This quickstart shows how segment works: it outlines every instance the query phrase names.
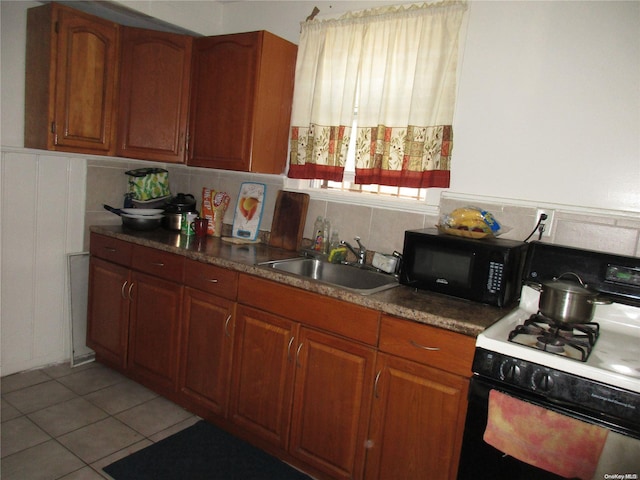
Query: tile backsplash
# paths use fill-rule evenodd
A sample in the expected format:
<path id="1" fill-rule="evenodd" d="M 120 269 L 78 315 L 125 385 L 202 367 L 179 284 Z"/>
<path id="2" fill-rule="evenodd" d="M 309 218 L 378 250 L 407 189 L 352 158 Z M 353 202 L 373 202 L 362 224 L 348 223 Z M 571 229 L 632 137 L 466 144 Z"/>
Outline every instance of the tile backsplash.
<path id="1" fill-rule="evenodd" d="M 303 237 L 310 240 L 314 221 L 318 215 L 329 218 L 333 229 L 339 231 L 341 239 L 350 241 L 358 235 L 369 250 L 385 253 L 403 250 L 404 230 L 436 226 L 439 216 L 459 207 L 474 205 L 491 212 L 507 230 L 503 238 L 524 240 L 530 234 L 537 222 L 536 214 L 538 206 L 532 202 L 514 201 L 507 199 L 474 197 L 446 192 L 441 195 L 439 213 L 424 213 L 350 204 L 311 198 Z M 569 206 L 544 204 L 545 208 L 555 210 L 550 236 L 541 238 L 546 242 L 640 257 L 640 213 L 606 211 Z M 201 204 L 200 196 L 203 187 L 228 192 L 232 199 L 224 219 L 225 224 L 232 225 L 236 199 L 241 183 L 249 180 L 267 184 L 267 194 L 261 230 L 270 232 L 277 191 L 284 188 L 285 178 L 277 175 L 262 175 L 186 167 L 182 165 L 160 165 L 169 170 L 171 193 L 192 193 Z M 87 165 L 86 232 L 91 224 L 121 223 L 119 218 L 103 209 L 103 202 L 120 207 L 128 190 L 125 171 L 143 166 L 149 166 L 150 162 L 139 162 L 131 160 L 91 158 Z M 88 246 L 88 233 L 85 234 L 85 246 Z"/>

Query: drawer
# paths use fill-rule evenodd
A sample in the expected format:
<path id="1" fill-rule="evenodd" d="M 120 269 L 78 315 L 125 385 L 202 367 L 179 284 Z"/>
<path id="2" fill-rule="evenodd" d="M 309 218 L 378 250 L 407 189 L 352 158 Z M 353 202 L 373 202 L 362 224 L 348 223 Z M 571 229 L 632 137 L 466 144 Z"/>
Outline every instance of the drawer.
<path id="1" fill-rule="evenodd" d="M 185 259 L 185 284 L 196 289 L 229 299 L 235 300 L 237 295 L 238 281 L 238 273 L 224 268 L 188 259 Z"/>
<path id="2" fill-rule="evenodd" d="M 378 311 L 373 310 L 354 304 L 256 277 L 242 274 L 239 281 L 238 292 L 238 302 L 255 307 L 292 320 L 374 346 L 377 344 L 380 315 Z"/>
<path id="3" fill-rule="evenodd" d="M 382 315 L 379 350 L 464 376 L 470 376 L 475 347 L 475 339 L 470 337 L 443 329 L 406 320 L 391 317 Z"/>
<path id="4" fill-rule="evenodd" d="M 93 233 L 90 234 L 90 251 L 91 255 L 98 257 L 107 261 L 125 266 L 130 266 L 133 247 L 132 244 L 118 239 Z"/>
<path id="5" fill-rule="evenodd" d="M 131 264 L 133 268 L 148 274 L 178 283 L 182 283 L 184 275 L 184 265 L 185 257 L 152 248 L 134 245 L 133 248 Z"/>

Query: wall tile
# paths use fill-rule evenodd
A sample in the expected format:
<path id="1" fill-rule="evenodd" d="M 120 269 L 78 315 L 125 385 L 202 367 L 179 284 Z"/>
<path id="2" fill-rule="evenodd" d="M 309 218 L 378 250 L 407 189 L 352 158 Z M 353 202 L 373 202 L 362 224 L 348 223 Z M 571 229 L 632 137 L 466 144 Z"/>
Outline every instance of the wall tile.
<path id="1" fill-rule="evenodd" d="M 581 248 L 590 249 L 624 255 L 633 255 L 637 254 L 638 232 L 635 230 L 600 224 L 571 221 L 563 221 L 558 223 L 554 243 Z"/>

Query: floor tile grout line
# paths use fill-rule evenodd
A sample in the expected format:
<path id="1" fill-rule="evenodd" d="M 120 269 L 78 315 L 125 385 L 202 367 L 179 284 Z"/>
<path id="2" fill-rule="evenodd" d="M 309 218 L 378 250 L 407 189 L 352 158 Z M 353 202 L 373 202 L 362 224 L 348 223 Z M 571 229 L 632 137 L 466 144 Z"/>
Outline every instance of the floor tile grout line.
<path id="1" fill-rule="evenodd" d="M 142 401 L 137 400 L 123 410 L 112 413 L 98 403 L 88 397 L 129 380 L 127 377 L 117 378 L 114 382 L 96 389 L 84 392 L 79 382 L 76 387 L 84 393 L 79 393 L 61 381 L 66 378 L 79 372 L 59 370 L 55 371 L 45 371 L 49 367 L 44 367 L 43 372 L 48 378 L 11 390 L 8 394 L 33 387 L 51 381 L 67 389 L 72 393 L 70 397 L 27 413 L 22 410 L 17 406 L 15 401 L 19 396 L 12 402 L 7 399 L 3 390 L 1 397 L 5 405 L 16 411 L 11 413 L 16 415 L 6 421 L 22 419 L 27 421 L 39 430 L 46 438 L 36 443 L 12 453 L 2 459 L 3 462 L 10 457 L 53 440 L 59 446 L 69 453 L 80 462 L 82 466 L 73 471 L 66 472 L 61 478 L 88 467 L 102 477 L 107 479 L 111 478 L 102 469 L 101 462 L 105 462 L 108 457 L 113 457 L 114 462 L 148 446 L 157 443 L 185 427 L 175 430 L 178 426 L 199 418 L 179 405 L 175 405 L 190 414 L 169 425 L 162 424 L 160 430 L 150 429 L 141 424 L 146 434 L 135 426 L 127 424 L 126 419 L 117 418 L 127 412 L 163 397 L 149 389 L 150 396 Z M 107 419 L 111 419 L 126 427 L 139 436 L 137 440 L 115 451 L 100 457 L 88 463 L 61 441 L 62 437 Z M 60 434 L 53 434 L 45 430 L 46 420 L 41 419 L 43 427 L 33 418 L 38 412 L 82 398 L 105 416 L 89 422 Z M 133 450 L 128 450 L 137 444 L 141 444 Z M 82 369 L 86 371 L 94 366 Z M 136 382 L 140 387 L 148 388 Z M 101 368 L 109 368 L 96 364 Z"/>

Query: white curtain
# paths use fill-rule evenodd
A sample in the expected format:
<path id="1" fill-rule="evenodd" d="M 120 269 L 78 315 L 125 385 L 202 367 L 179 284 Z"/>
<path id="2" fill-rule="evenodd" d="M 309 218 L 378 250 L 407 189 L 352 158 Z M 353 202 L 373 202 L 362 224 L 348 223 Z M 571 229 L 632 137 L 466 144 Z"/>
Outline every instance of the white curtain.
<path id="1" fill-rule="evenodd" d="M 331 178 L 325 174 L 341 179 L 356 102 L 358 107 L 356 151 L 356 183 L 373 183 L 413 187 L 448 186 L 452 140 L 451 127 L 455 102 L 458 37 L 467 2 L 446 1 L 440 3 L 406 7 L 389 7 L 348 14 L 337 20 L 315 21 L 303 23 L 298 57 L 292 119 L 292 143 L 290 175 L 299 178 Z"/>
<path id="2" fill-rule="evenodd" d="M 292 139 L 291 164 L 295 166 L 290 173 L 298 172 L 297 178 L 325 178 L 341 180 L 348 147 L 353 116 L 364 26 L 363 22 L 313 21 L 303 23 L 297 59 L 292 117 Z"/>

